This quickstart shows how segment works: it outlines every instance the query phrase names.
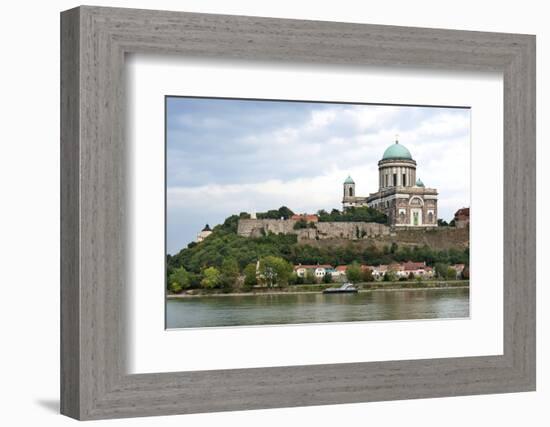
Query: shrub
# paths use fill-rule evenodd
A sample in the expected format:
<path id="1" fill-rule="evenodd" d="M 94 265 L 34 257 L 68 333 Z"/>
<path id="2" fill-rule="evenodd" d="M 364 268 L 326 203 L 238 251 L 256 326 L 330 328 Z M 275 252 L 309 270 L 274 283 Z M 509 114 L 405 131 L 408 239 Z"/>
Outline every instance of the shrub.
<path id="1" fill-rule="evenodd" d="M 268 256 L 260 259 L 259 269 L 260 277 L 264 284 L 269 287 L 278 286 L 284 286 L 288 284 L 288 280 L 293 271 L 292 265 L 282 258 L 274 256 Z"/>
<path id="2" fill-rule="evenodd" d="M 177 282 L 173 282 L 169 284 L 168 289 L 171 293 L 177 294 L 181 292 L 183 290 L 182 286 L 178 283 Z"/>
<path id="3" fill-rule="evenodd" d="M 374 278 L 370 269 L 371 268 L 366 268 L 362 273 L 362 281 L 367 282 L 373 282 L 374 280 Z"/>
<path id="4" fill-rule="evenodd" d="M 349 281 L 355 283 L 353 282 L 358 282 L 361 280 L 362 276 L 362 272 L 359 264 L 355 262 L 348 266 L 348 267 L 346 271 L 346 276 Z"/>
<path id="5" fill-rule="evenodd" d="M 220 284 L 224 289 L 229 290 L 233 288 L 236 284 L 237 280 L 239 276 L 239 266 L 237 262 L 234 258 L 225 258 L 222 264 L 220 274 Z"/>
<path id="6" fill-rule="evenodd" d="M 189 288 L 191 284 L 190 275 L 184 267 L 179 267 L 174 270 L 168 277 L 168 288 L 171 292 L 176 293 L 180 293 L 184 289 Z"/>
<path id="7" fill-rule="evenodd" d="M 313 284 L 317 283 L 317 280 L 313 271 L 314 270 L 307 270 L 306 273 L 306 275 L 304 279 L 304 283 L 307 284 Z"/>
<path id="8" fill-rule="evenodd" d="M 446 275 L 446 279 L 451 280 L 456 280 L 457 276 L 457 274 L 456 270 L 450 267 L 447 270 Z"/>
<path id="9" fill-rule="evenodd" d="M 243 289 L 246 290 L 250 290 L 255 286 L 257 285 L 257 276 L 256 265 L 257 264 L 251 263 L 247 265 L 243 271 L 244 275 Z"/>
<path id="10" fill-rule="evenodd" d="M 203 277 L 201 281 L 201 286 L 206 289 L 210 289 L 215 288 L 221 285 L 221 273 L 217 268 L 213 267 L 207 267 L 203 272 Z"/>
<path id="11" fill-rule="evenodd" d="M 323 277 L 323 283 L 328 284 L 333 282 L 332 278 L 332 274 L 330 273 L 326 273 Z"/>
<path id="12" fill-rule="evenodd" d="M 304 219 L 300 219 L 294 224 L 293 229 L 297 230 L 300 229 L 304 229 L 308 228 L 308 224 Z"/>

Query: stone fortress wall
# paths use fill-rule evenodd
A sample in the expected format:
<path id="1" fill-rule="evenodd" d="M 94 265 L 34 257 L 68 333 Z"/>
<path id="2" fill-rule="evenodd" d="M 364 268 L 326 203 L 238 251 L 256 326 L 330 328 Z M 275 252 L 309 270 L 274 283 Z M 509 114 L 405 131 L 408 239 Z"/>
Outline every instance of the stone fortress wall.
<path id="1" fill-rule="evenodd" d="M 395 242 L 402 246 L 419 246 L 426 245 L 439 250 L 454 248 L 461 249 L 469 247 L 469 228 L 443 227 L 424 228 L 416 227 L 408 227 L 404 229 L 399 227 L 390 227 L 383 224 L 359 222 L 315 222 L 315 228 L 302 229 L 294 230 L 295 220 L 259 219 L 240 219 L 238 225 L 238 234 L 245 237 L 260 237 L 268 232 L 297 235 L 297 241 L 315 246 L 319 245 L 323 246 L 328 245 L 336 246 L 349 244 L 351 240 L 356 244 L 368 246 L 373 245 L 381 247 Z"/>
<path id="2" fill-rule="evenodd" d="M 389 227 L 383 224 L 360 222 L 316 222 L 314 228 L 298 229 L 294 229 L 294 225 L 299 221 L 288 219 L 289 220 L 273 219 L 239 219 L 237 234 L 246 237 L 259 237 L 270 232 L 277 234 L 293 234 L 297 235 L 298 241 L 311 240 L 339 239 L 354 240 L 384 236 L 389 236 L 391 231 Z"/>

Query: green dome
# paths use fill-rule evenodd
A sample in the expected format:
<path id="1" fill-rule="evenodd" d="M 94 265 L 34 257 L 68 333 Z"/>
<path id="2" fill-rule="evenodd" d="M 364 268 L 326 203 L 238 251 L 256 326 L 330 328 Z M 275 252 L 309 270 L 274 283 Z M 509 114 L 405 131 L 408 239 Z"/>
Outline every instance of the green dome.
<path id="1" fill-rule="evenodd" d="M 399 159 L 404 159 L 413 160 L 410 151 L 405 147 L 397 142 L 387 148 L 384 152 L 382 160 Z"/>
<path id="2" fill-rule="evenodd" d="M 419 187 L 424 187 L 424 183 L 422 182 L 420 178 L 419 177 L 416 181 L 416 186 Z"/>
<path id="3" fill-rule="evenodd" d="M 344 184 L 354 184 L 354 182 L 352 178 L 350 177 L 352 176 L 348 176 L 344 182 Z"/>

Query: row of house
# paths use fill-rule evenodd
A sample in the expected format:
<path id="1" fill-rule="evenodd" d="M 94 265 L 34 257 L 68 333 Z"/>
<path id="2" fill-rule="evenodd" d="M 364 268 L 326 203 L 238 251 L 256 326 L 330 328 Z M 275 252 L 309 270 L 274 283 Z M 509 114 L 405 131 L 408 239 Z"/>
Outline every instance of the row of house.
<path id="1" fill-rule="evenodd" d="M 407 261 L 409 262 L 375 266 L 365 265 L 360 266 L 362 271 L 369 269 L 372 273 L 373 278 L 380 281 L 389 271 L 393 272 L 397 278 L 405 278 L 410 277 L 411 273 L 414 277 L 430 278 L 434 277 L 434 269 L 423 262 L 417 262 Z M 307 265 L 298 264 L 294 266 L 294 271 L 298 277 L 306 277 L 308 271 L 312 271 L 316 279 L 321 279 L 327 274 L 331 274 L 333 280 L 345 280 L 348 266 L 344 265 L 335 267 L 327 264 Z M 465 264 L 457 264 L 449 266 L 456 271 L 457 277 L 459 277 L 464 269 Z"/>

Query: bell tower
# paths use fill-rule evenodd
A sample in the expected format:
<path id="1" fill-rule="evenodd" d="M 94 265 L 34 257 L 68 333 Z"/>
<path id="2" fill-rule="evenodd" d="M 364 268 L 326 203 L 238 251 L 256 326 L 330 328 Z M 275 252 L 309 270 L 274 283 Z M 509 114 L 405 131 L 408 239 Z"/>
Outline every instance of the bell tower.
<path id="1" fill-rule="evenodd" d="M 355 183 L 351 177 L 352 176 L 348 176 L 343 185 L 343 200 L 344 206 L 348 205 L 348 206 L 352 204 L 353 203 L 356 196 L 355 187 Z"/>

